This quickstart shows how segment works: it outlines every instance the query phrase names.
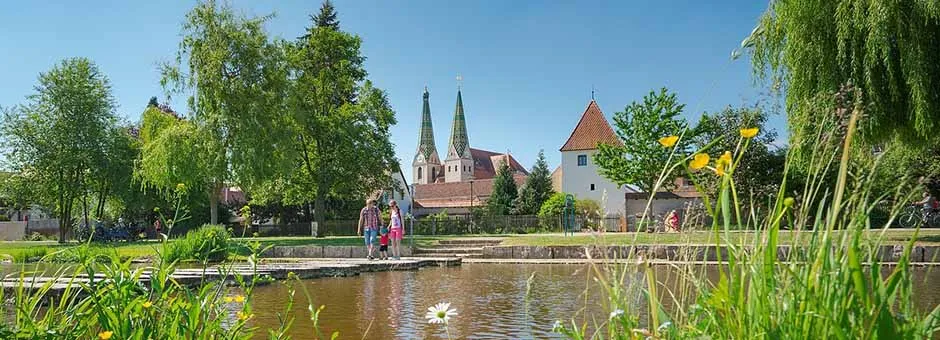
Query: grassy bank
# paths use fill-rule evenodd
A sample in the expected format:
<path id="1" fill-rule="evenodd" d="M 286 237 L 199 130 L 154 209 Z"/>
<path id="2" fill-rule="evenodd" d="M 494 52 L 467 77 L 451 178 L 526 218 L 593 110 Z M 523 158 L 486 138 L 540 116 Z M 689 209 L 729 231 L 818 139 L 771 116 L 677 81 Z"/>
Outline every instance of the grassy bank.
<path id="1" fill-rule="evenodd" d="M 55 241 L 6 241 L 0 243 L 0 257 L 12 258 L 14 262 L 25 262 L 65 249 L 81 245 L 77 242 L 62 244 Z M 353 236 L 315 238 L 307 237 L 282 237 L 260 238 L 238 238 L 232 239 L 241 243 L 246 241 L 251 242 L 259 242 L 263 247 L 270 246 L 288 246 L 311 245 L 336 246 L 356 246 L 364 244 L 362 238 Z M 134 259 L 152 257 L 156 256 L 160 243 L 153 241 L 105 244 L 92 244 L 91 248 L 93 251 L 106 252 L 114 251 L 121 258 L 126 259 L 130 258 Z M 416 246 L 429 246 L 442 239 L 453 238 L 446 236 L 419 236 L 414 239 Z M 239 257 L 246 256 L 251 252 L 243 247 L 234 247 L 231 251 L 234 256 Z M 410 241 L 406 239 L 403 243 L 408 246 Z M 176 240 L 169 240 L 170 244 Z"/>
<path id="2" fill-rule="evenodd" d="M 738 245 L 743 241 L 754 240 L 755 232 L 745 231 L 732 232 L 718 236 L 713 232 L 657 233 L 600 233 L 596 234 L 580 233 L 570 236 L 565 236 L 561 234 L 545 234 L 505 235 L 501 236 L 504 240 L 501 245 L 554 246 L 579 245 L 612 244 L 715 244 L 717 239 L 718 243 L 724 243 L 731 242 Z M 871 230 L 863 233 L 865 238 L 873 241 L 882 237 L 883 244 L 904 244 L 910 241 L 914 234 L 914 230 L 905 229 L 884 230 Z M 940 245 L 940 229 L 921 229 L 917 234 L 915 244 L 922 245 Z M 800 238 L 805 239 L 811 236 L 812 231 L 780 231 L 778 243 L 783 244 L 790 244 Z M 833 233 L 838 236 L 839 231 Z"/>

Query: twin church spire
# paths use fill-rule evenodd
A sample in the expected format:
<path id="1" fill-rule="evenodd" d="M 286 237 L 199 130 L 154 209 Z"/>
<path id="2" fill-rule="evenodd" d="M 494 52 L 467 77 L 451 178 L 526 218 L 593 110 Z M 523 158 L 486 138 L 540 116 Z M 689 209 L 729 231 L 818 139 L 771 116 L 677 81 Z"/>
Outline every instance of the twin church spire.
<path id="1" fill-rule="evenodd" d="M 429 93 L 426 87 L 423 94 L 423 103 L 421 124 L 419 136 L 419 142 L 413 163 L 414 171 L 414 184 L 426 184 L 438 182 L 438 178 L 444 178 L 444 182 L 457 182 L 467 180 L 472 176 L 473 164 L 466 124 L 466 120 L 462 100 L 462 95 L 458 84 L 457 99 L 447 153 L 447 158 L 443 165 L 440 159 L 435 146 L 432 121 L 430 112 Z"/>

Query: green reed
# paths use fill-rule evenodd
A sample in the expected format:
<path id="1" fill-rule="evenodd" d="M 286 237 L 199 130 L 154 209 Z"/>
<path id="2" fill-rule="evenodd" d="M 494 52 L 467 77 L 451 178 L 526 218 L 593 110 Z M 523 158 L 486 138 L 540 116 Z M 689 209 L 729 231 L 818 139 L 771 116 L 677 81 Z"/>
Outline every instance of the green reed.
<path id="1" fill-rule="evenodd" d="M 680 171 L 721 177 L 715 202 L 703 195 L 703 202 L 712 220 L 711 230 L 716 234 L 717 280 L 705 279 L 704 262 L 695 254 L 680 252 L 680 261 L 670 263 L 671 270 L 668 278 L 657 278 L 652 264 L 635 252 L 626 255 L 621 264 L 592 264 L 594 275 L 608 298 L 609 318 L 555 323 L 554 331 L 573 339 L 672 339 L 695 338 L 732 339 L 923 339 L 932 337 L 940 324 L 940 306 L 929 313 L 916 310 L 912 295 L 911 255 L 916 234 L 902 248 L 893 265 L 885 265 L 884 234 L 909 196 L 903 193 L 919 192 L 903 185 L 890 193 L 874 192 L 873 187 L 879 162 L 862 163 L 855 134 L 859 119 L 864 115 L 858 102 L 841 107 L 828 121 L 820 122 L 816 135 L 804 137 L 803 147 L 791 148 L 785 173 L 791 172 L 796 162 L 793 153 L 800 153 L 801 167 L 809 170 L 800 197 L 786 197 L 791 190 L 784 180 L 778 193 L 763 210 L 756 209 L 754 200 L 744 203 L 733 179 L 734 170 L 749 147 L 751 131 L 744 129 L 736 150 L 727 150 L 726 156 L 704 161 L 705 149 L 664 165 L 663 174 Z M 787 247 L 778 247 L 782 225 L 801 230 Z M 870 217 L 878 205 L 890 205 L 889 219 L 881 224 L 875 224 Z M 740 225 L 753 230 L 752 237 L 732 236 L 730 231 Z M 878 235 L 871 237 L 863 234 L 874 228 Z M 900 198 L 895 202 L 886 201 L 889 196 Z"/>

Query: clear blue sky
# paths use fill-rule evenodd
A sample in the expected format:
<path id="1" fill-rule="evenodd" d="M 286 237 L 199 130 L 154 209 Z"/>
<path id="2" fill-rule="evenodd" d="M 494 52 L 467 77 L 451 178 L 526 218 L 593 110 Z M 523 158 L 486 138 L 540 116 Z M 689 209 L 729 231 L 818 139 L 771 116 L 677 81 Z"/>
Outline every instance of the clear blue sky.
<path id="1" fill-rule="evenodd" d="M 392 131 L 397 153 L 410 179 L 410 165 L 417 145 L 423 87 L 428 84 L 438 152 L 445 156 L 456 95 L 455 75 L 463 75 L 463 97 L 472 147 L 498 151 L 510 150 L 527 168 L 531 166 L 539 149 L 544 149 L 552 169 L 560 163 L 559 147 L 564 143 L 590 99 L 593 85 L 598 103 L 608 117 L 655 88 L 666 86 L 677 92 L 680 100 L 687 104 L 685 117 L 696 122 L 702 111 L 716 111 L 728 105 L 749 105 L 766 98 L 764 89 L 755 84 L 747 58 L 732 62 L 730 53 L 751 30 L 766 6 L 766 1 L 742 0 L 716 1 L 527 1 L 517 0 L 455 1 L 411 0 L 405 1 L 339 0 L 335 2 L 343 30 L 361 35 L 369 78 L 386 91 L 399 119 Z M 179 40 L 180 24 L 193 1 L 63 1 L 11 2 L 0 6 L 0 107 L 22 103 L 35 84 L 37 76 L 63 58 L 81 56 L 93 59 L 111 80 L 120 115 L 135 123 L 151 95 L 163 98 L 156 63 L 173 59 Z M 309 14 L 318 12 L 320 1 L 237 1 L 232 4 L 250 15 L 277 14 L 267 27 L 272 35 L 293 39 L 309 25 Z M 771 125 L 784 135 L 783 117 L 774 117 Z M 185 112 L 184 101 L 175 98 L 173 108 Z"/>

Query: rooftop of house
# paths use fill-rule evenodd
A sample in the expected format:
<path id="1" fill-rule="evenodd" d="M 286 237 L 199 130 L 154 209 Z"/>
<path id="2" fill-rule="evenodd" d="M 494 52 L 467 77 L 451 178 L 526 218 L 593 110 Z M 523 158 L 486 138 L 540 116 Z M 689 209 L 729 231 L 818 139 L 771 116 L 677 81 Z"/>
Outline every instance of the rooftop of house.
<path id="1" fill-rule="evenodd" d="M 590 150 L 596 149 L 598 144 L 604 144 L 618 146 L 622 146 L 622 143 L 613 130 L 596 102 L 593 99 L 588 105 L 576 127 L 572 132 L 565 144 L 560 149 L 561 152 L 567 151 Z"/>

